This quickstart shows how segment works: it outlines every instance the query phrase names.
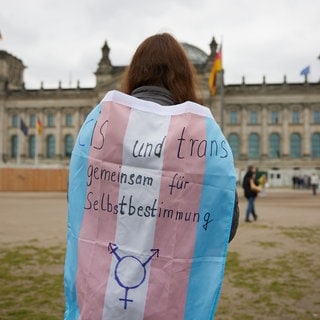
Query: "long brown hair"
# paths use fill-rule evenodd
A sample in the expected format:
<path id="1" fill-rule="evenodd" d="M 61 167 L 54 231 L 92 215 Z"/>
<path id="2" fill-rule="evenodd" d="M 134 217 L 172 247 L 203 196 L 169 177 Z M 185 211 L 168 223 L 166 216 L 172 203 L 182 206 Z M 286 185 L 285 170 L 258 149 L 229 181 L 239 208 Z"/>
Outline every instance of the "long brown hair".
<path id="1" fill-rule="evenodd" d="M 135 53 L 130 64 L 126 70 L 122 83 L 122 91 L 129 94 L 135 89 L 141 86 L 148 85 L 160 86 L 169 90 L 173 97 L 175 103 L 181 103 L 186 101 L 201 102 L 196 94 L 195 73 L 193 66 L 189 61 L 182 47 L 173 36 L 167 33 L 152 35 L 146 39 L 140 44 Z"/>

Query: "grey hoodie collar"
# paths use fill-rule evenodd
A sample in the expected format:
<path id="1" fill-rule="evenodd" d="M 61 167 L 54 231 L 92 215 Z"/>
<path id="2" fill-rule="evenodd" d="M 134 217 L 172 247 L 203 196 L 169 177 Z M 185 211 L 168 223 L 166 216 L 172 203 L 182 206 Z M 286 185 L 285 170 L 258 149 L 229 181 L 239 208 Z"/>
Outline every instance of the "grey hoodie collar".
<path id="1" fill-rule="evenodd" d="M 174 105 L 175 103 L 170 91 L 164 88 L 156 86 L 142 86 L 137 88 L 132 91 L 131 95 L 137 98 L 144 100 L 155 102 L 159 104 L 164 106 L 167 105 Z"/>

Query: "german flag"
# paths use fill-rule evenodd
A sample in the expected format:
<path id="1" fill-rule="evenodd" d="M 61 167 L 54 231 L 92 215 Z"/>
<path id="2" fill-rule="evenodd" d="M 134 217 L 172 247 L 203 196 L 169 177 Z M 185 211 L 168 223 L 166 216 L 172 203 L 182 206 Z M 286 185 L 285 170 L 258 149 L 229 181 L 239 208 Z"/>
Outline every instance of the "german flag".
<path id="1" fill-rule="evenodd" d="M 42 123 L 39 118 L 37 118 L 36 127 L 38 136 L 39 135 L 41 135 L 43 130 L 43 126 Z"/>
<path id="2" fill-rule="evenodd" d="M 211 94 L 214 95 L 216 94 L 217 84 L 216 82 L 217 78 L 217 73 L 221 71 L 222 71 L 222 48 L 221 45 L 219 49 L 216 53 L 214 58 L 212 67 L 209 78 L 209 86 Z"/>

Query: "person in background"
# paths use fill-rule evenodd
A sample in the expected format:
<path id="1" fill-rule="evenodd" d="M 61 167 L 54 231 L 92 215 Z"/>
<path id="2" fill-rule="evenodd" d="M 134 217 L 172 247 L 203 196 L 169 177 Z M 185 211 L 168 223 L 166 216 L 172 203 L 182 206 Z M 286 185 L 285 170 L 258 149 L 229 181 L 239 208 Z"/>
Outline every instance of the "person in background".
<path id="1" fill-rule="evenodd" d="M 317 194 L 317 190 L 319 185 L 319 179 L 318 175 L 314 172 L 311 176 L 311 180 L 310 181 L 312 189 L 313 195 L 316 195 Z"/>
<path id="2" fill-rule="evenodd" d="M 255 210 L 255 200 L 258 194 L 261 190 L 261 186 L 260 188 L 255 182 L 256 178 L 256 169 L 255 167 L 250 165 L 248 168 L 243 180 L 243 184 L 242 184 L 244 191 L 244 195 L 248 202 L 247 208 L 246 211 L 245 222 L 251 222 L 250 217 L 251 213 L 255 222 L 256 221 L 258 217 Z"/>

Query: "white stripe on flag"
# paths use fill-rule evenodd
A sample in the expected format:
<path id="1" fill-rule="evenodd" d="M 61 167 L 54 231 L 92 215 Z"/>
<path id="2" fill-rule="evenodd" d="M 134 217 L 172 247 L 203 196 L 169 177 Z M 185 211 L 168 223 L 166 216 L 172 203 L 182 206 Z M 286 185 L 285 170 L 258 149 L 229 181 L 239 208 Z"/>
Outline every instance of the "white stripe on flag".
<path id="1" fill-rule="evenodd" d="M 140 175 L 146 178 L 146 184 L 135 184 L 129 187 L 125 185 L 120 185 L 119 196 L 119 203 L 124 200 L 127 204 L 123 214 L 117 214 L 117 227 L 114 245 L 118 248 L 112 259 L 105 299 L 103 316 L 104 320 L 114 319 L 129 320 L 143 320 L 151 261 L 156 258 L 153 249 L 156 218 L 149 216 L 144 217 L 145 208 L 149 206 L 149 211 L 151 215 L 151 208 L 157 207 L 161 181 L 161 172 L 163 164 L 163 156 L 165 141 L 171 116 L 163 116 L 132 109 L 124 141 L 123 160 L 122 172 L 126 172 L 130 177 L 130 174 Z M 147 143 L 151 146 L 152 152 L 156 151 L 161 156 L 141 157 L 137 155 L 144 155 L 145 148 Z M 137 214 L 139 205 L 144 208 Z M 135 153 L 133 157 L 133 148 L 136 144 Z M 131 208 L 128 207 L 131 199 Z"/>

